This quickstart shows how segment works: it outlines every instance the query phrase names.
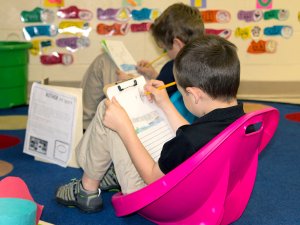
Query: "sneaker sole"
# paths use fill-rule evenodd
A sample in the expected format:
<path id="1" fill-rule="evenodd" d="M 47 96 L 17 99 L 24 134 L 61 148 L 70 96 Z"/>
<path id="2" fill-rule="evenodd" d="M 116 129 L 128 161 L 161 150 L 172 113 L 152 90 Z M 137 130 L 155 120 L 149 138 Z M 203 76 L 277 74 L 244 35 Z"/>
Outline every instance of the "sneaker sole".
<path id="1" fill-rule="evenodd" d="M 105 186 L 105 187 L 100 186 L 101 191 L 107 191 L 120 192 L 121 191 L 121 187 L 118 185 L 113 185 L 109 186 Z"/>
<path id="2" fill-rule="evenodd" d="M 56 198 L 56 201 L 61 204 L 67 207 L 76 207 L 82 211 L 82 212 L 87 213 L 93 213 L 101 211 L 103 209 L 103 205 L 100 206 L 100 207 L 93 209 L 87 207 L 83 207 L 83 206 L 78 204 L 77 202 L 71 201 L 65 201 L 61 199 Z"/>

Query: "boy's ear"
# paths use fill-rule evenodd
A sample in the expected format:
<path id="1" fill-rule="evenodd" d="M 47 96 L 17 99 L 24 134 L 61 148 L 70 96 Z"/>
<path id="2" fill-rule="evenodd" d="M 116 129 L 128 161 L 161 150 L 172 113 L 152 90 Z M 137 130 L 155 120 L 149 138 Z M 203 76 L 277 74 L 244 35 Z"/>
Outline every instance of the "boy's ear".
<path id="1" fill-rule="evenodd" d="M 179 39 L 178 38 L 174 38 L 173 41 L 173 47 L 175 47 L 175 46 L 179 49 L 183 48 L 185 44 Z"/>
<path id="2" fill-rule="evenodd" d="M 187 87 L 186 90 L 187 93 L 193 97 L 195 105 L 196 104 L 200 103 L 199 102 L 203 97 L 203 91 L 200 89 L 196 87 Z"/>

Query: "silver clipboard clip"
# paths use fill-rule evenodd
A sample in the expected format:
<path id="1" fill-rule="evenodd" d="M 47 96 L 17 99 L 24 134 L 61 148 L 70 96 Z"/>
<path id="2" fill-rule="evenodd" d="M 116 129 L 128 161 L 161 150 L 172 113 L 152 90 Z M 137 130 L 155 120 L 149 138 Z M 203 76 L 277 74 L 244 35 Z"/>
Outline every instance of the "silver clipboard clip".
<path id="1" fill-rule="evenodd" d="M 134 84 L 130 84 L 125 86 L 120 86 L 124 83 L 126 82 L 124 82 L 118 83 L 118 90 L 121 91 L 122 91 L 130 87 L 138 86 L 137 85 L 137 80 L 136 79 L 132 79 L 133 83 Z M 128 83 L 127 81 L 126 83 Z"/>

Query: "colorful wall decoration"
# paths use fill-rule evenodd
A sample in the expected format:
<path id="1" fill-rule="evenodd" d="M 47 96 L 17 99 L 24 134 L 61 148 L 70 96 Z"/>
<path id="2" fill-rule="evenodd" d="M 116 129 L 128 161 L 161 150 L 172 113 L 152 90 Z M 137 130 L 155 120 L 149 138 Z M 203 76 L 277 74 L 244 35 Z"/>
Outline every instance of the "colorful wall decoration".
<path id="1" fill-rule="evenodd" d="M 85 9 L 81 9 L 76 6 L 72 5 L 68 7 L 62 7 L 55 9 L 50 9 L 45 7 L 50 7 L 65 6 L 63 1 L 48 0 L 43 3 L 45 8 L 37 7 L 30 11 L 25 11 L 20 12 L 21 20 L 24 24 L 23 32 L 25 39 L 32 42 L 33 46 L 30 50 L 30 53 L 35 56 L 39 56 L 41 64 L 46 65 L 54 65 L 56 64 L 71 65 L 74 61 L 72 53 L 79 49 L 88 47 L 90 44 L 89 35 L 91 28 L 88 21 L 90 21 L 93 17 L 93 13 L 89 10 Z M 56 18 L 58 19 L 59 23 L 53 24 Z"/>
<path id="2" fill-rule="evenodd" d="M 88 48 L 91 44 L 90 33 L 94 32 L 98 35 L 100 39 L 110 36 L 126 36 L 129 32 L 133 33 L 148 32 L 152 23 L 162 12 L 157 8 L 143 7 L 144 0 L 120 0 L 119 7 L 101 7 L 93 9 L 82 8 L 75 5 L 65 5 L 65 0 L 44 0 L 43 7 L 38 6 L 30 10 L 24 10 L 20 12 L 20 18 L 24 25 L 23 32 L 25 39 L 32 42 L 33 47 L 30 51 L 32 55 L 40 57 L 41 64 L 46 65 L 53 65 L 57 64 L 70 65 L 74 62 L 73 54 L 80 49 Z M 237 11 L 236 17 L 239 22 L 232 31 L 232 18 L 236 15 L 228 9 L 222 8 L 218 9 L 210 8 L 210 1 L 204 0 L 189 0 L 190 4 L 198 8 L 201 13 L 205 26 L 206 33 L 218 35 L 234 42 L 234 38 L 243 40 L 248 45 L 246 53 L 250 54 L 265 53 L 275 53 L 280 46 L 274 38 L 290 39 L 294 33 L 293 27 L 288 24 L 290 18 L 290 14 L 289 10 L 281 8 L 277 9 L 273 9 L 275 2 L 271 0 L 253 0 L 253 9 L 241 9 Z M 95 27 L 90 26 L 92 19 L 96 19 L 98 22 Z M 272 21 L 272 25 L 266 25 L 265 21 Z M 300 10 L 297 15 L 300 22 Z M 217 28 L 212 24 L 218 24 Z"/>
<path id="3" fill-rule="evenodd" d="M 256 0 L 256 8 L 265 9 L 271 9 L 272 7 L 272 0 Z"/>

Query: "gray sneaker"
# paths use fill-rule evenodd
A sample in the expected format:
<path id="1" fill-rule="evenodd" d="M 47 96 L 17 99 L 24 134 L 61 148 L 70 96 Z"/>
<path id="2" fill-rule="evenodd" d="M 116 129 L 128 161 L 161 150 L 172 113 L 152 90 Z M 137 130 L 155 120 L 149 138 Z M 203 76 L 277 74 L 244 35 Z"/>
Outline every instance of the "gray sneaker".
<path id="1" fill-rule="evenodd" d="M 100 182 L 100 189 L 103 191 L 121 191 L 121 188 L 118 182 L 115 171 L 114 166 L 112 163 L 109 168 Z"/>
<path id="2" fill-rule="evenodd" d="M 73 206 L 77 207 L 83 211 L 87 213 L 91 213 L 99 211 L 103 208 L 103 204 L 102 199 L 100 195 L 100 190 L 99 190 L 95 192 L 88 191 L 83 189 L 81 182 L 81 180 L 72 179 L 71 182 L 60 187 L 58 189 L 56 193 L 56 200 L 57 202 L 66 206 L 72 207 Z"/>

